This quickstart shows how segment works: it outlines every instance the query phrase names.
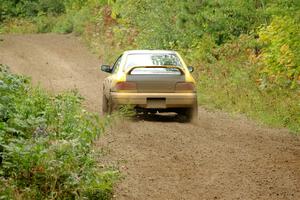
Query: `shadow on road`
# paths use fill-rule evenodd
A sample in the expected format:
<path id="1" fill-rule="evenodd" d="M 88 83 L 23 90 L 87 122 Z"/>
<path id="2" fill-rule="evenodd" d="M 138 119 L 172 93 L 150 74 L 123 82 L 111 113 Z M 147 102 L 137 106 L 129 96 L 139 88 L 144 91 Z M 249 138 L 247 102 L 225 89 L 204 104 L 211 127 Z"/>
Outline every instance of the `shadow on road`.
<path id="1" fill-rule="evenodd" d="M 153 122 L 174 122 L 185 123 L 185 120 L 180 117 L 175 113 L 160 113 L 158 114 L 138 114 L 135 116 L 133 118 L 134 121 L 141 121 L 141 120 Z"/>

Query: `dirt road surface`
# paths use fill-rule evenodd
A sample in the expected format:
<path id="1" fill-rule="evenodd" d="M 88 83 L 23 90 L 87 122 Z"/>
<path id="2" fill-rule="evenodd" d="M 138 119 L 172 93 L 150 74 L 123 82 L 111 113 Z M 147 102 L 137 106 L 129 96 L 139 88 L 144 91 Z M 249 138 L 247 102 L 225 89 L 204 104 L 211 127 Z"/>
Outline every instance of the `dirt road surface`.
<path id="1" fill-rule="evenodd" d="M 129 121 L 119 121 L 97 142 L 96 147 L 106 153 L 98 160 L 117 166 L 123 174 L 123 178 L 119 181 L 115 188 L 115 199 L 130 199 L 143 200 L 148 199 L 173 200 L 230 199 L 296 200 L 300 200 L 300 143 L 299 136 L 295 136 L 282 129 L 272 129 L 264 127 L 242 117 L 232 117 L 222 112 L 209 112 L 200 108 L 198 122 L 194 124 L 180 123 L 169 117 L 150 116 L 146 118 L 140 118 Z M 31 76 L 34 83 L 39 83 L 48 90 L 56 92 L 76 88 L 86 99 L 85 103 L 88 109 L 99 112 L 101 104 L 101 81 L 106 76 L 99 71 L 100 59 L 90 53 L 79 39 L 69 35 L 44 34 L 46 35 L 0 36 L 0 63 L 9 65 L 14 72 Z"/>

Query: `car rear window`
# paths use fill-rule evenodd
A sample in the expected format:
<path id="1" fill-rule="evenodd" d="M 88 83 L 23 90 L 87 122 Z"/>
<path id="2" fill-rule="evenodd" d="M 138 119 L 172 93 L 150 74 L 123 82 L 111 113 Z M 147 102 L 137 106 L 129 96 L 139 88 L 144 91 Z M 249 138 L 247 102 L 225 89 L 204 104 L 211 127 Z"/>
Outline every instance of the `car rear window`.
<path id="1" fill-rule="evenodd" d="M 142 66 L 174 66 L 181 67 L 182 65 L 179 58 L 178 58 L 176 54 L 168 53 L 138 53 L 136 54 L 129 54 L 126 59 L 125 68 L 125 70 L 131 68 L 131 67 Z M 165 68 L 161 68 L 161 70 L 164 70 L 170 72 Z"/>
<path id="2" fill-rule="evenodd" d="M 177 68 L 167 68 L 161 67 L 163 68 L 136 68 L 132 70 L 130 74 L 134 75 L 149 74 L 153 74 L 170 75 L 181 75 L 181 71 Z"/>

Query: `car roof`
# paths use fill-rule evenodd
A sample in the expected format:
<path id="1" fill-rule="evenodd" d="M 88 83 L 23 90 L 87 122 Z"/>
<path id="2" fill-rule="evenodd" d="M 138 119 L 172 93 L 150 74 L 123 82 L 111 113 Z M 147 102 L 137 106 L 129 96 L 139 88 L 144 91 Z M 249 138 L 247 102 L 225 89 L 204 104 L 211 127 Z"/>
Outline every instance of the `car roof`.
<path id="1" fill-rule="evenodd" d="M 153 53 L 173 53 L 173 54 L 177 52 L 170 50 L 128 50 L 130 51 L 125 51 L 124 54 L 138 54 Z"/>

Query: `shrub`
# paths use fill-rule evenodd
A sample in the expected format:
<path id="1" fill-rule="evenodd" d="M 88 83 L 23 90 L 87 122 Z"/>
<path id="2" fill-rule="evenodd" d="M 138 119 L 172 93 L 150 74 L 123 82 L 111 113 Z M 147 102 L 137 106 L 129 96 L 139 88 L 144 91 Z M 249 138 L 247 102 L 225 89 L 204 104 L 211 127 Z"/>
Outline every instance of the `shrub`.
<path id="1" fill-rule="evenodd" d="M 242 113 L 261 122 L 275 126 L 282 127 L 286 127 L 295 132 L 300 132 L 300 120 L 299 116 L 300 110 L 298 98 L 299 94 L 293 90 L 289 89 L 282 89 L 277 87 L 271 88 L 267 88 L 261 87 L 259 58 L 256 55 L 256 49 L 260 48 L 259 43 L 252 37 L 242 35 L 238 40 L 234 40 L 217 49 L 217 54 L 218 60 L 213 63 L 206 63 L 201 65 L 198 79 L 199 103 L 204 106 L 211 108 L 215 108 L 236 113 Z"/>
<path id="2" fill-rule="evenodd" d="M 42 13 L 46 13 L 50 15 L 58 15 L 64 13 L 65 11 L 64 1 L 58 0 L 2 0 L 0 6 L 0 22 L 6 19 L 8 19 L 12 17 L 21 17 L 25 18 L 30 17 L 35 17 Z"/>
<path id="3" fill-rule="evenodd" d="M 74 27 L 73 24 L 73 20 L 71 16 L 65 14 L 61 16 L 60 16 L 57 21 L 57 22 L 53 28 L 52 31 L 58 33 L 69 33 L 73 32 Z"/>
<path id="4" fill-rule="evenodd" d="M 106 123 L 104 119 L 100 120 L 97 115 L 89 113 L 81 108 L 81 104 L 82 98 L 74 91 L 54 96 L 49 95 L 39 88 L 34 88 L 30 86 L 30 81 L 26 78 L 12 74 L 2 65 L 0 65 L 0 153 L 1 160 L 0 165 L 0 182 L 2 186 L 0 189 L 0 199 L 82 199 L 86 198 L 93 199 L 107 199 L 111 196 L 112 182 L 116 177 L 116 172 L 99 168 L 95 160 L 95 155 L 91 149 L 92 143 L 103 131 Z"/>
<path id="5" fill-rule="evenodd" d="M 262 54 L 262 61 L 265 66 L 262 73 L 266 75 L 270 84 L 274 83 L 280 86 L 285 87 L 295 88 L 299 86 L 300 76 L 300 60 L 299 56 L 300 52 L 300 22 L 290 17 L 286 16 L 284 17 L 276 17 L 272 20 L 271 24 L 266 27 L 261 28 L 259 32 L 260 40 L 265 46 L 264 46 Z"/>

